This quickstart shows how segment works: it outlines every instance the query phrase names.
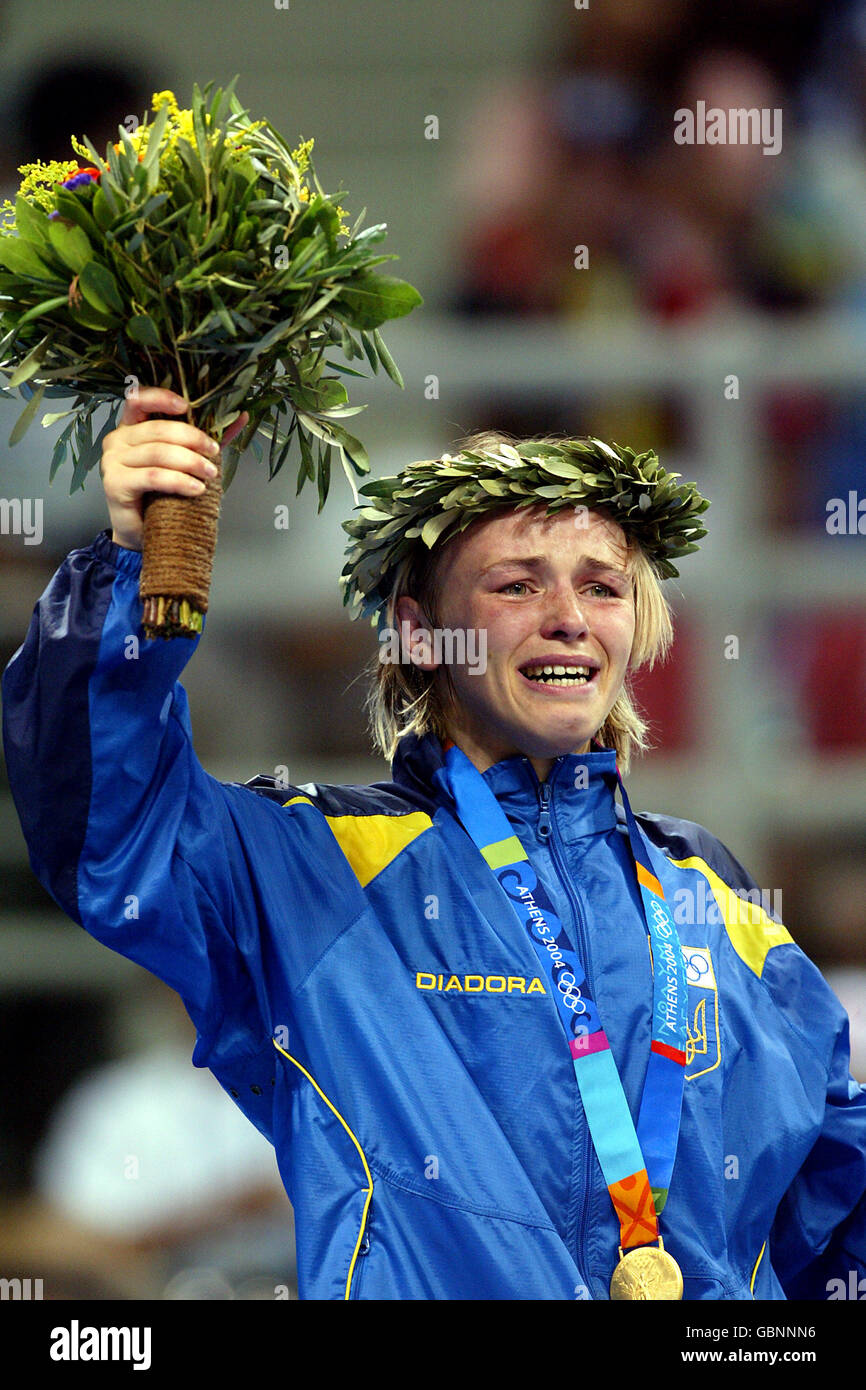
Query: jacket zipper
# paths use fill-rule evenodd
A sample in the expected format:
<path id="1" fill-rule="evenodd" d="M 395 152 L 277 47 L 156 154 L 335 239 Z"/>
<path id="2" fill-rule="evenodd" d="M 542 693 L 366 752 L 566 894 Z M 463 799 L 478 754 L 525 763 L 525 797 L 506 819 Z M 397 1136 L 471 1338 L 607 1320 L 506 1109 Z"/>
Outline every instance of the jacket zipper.
<path id="1" fill-rule="evenodd" d="M 363 1190 L 367 1193 L 358 1244 L 349 1269 L 344 1299 L 348 1300 L 357 1295 L 355 1279 L 359 1280 L 366 1266 L 363 1262 L 358 1270 L 356 1268 L 358 1259 L 368 1253 L 370 1246 L 369 1223 L 373 1194 L 373 1179 L 363 1150 L 356 1136 L 340 1113 L 305 1067 L 273 1038 L 272 1042 L 277 1051 L 299 1070 L 342 1126 L 354 1145 L 363 1165 L 365 1175 L 369 1186 Z"/>
<path id="2" fill-rule="evenodd" d="M 368 1208 L 363 1238 L 358 1250 L 358 1254 L 356 1262 L 356 1268 L 352 1282 L 352 1291 L 351 1295 L 353 1299 L 359 1299 L 361 1286 L 366 1268 L 366 1258 L 369 1254 L 371 1243 L 370 1229 L 372 1214 L 372 1200 Z"/>
<path id="3" fill-rule="evenodd" d="M 564 872 L 553 831 L 552 804 L 552 787 L 546 779 L 538 789 L 539 811 L 537 829 L 538 837 L 550 847 L 551 857 L 558 876 L 563 882 L 575 916 L 577 938 L 576 945 L 578 956 L 587 974 L 587 978 L 591 983 L 591 963 L 588 943 L 584 929 L 584 919 L 578 896 L 573 890 L 568 871 Z M 583 1263 L 592 1177 L 592 1140 L 586 1125 L 586 1141 L 584 1161 L 584 1194 L 580 1209 L 575 1256 L 577 1265 L 584 1278 L 588 1278 Z"/>
<path id="4" fill-rule="evenodd" d="M 540 807 L 537 830 L 540 838 L 545 841 L 551 836 L 551 816 L 550 811 L 551 789 L 549 782 L 545 781 L 539 785 L 539 797 Z"/>

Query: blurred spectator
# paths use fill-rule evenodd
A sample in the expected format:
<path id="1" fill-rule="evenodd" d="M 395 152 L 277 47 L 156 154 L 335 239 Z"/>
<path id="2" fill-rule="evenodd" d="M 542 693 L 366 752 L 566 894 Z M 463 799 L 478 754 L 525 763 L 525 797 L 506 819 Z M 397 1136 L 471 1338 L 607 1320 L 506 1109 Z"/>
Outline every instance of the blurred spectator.
<path id="1" fill-rule="evenodd" d="M 785 308 L 800 301 L 798 291 L 780 275 L 778 260 L 768 251 L 765 220 L 768 208 L 772 206 L 783 175 L 790 132 L 786 130 L 783 111 L 781 153 L 767 156 L 761 143 L 677 144 L 673 138 L 673 122 L 643 166 L 635 169 L 636 221 L 627 251 L 642 307 L 660 318 L 675 318 L 731 307 Z M 716 50 L 698 56 L 686 71 L 674 108 L 696 111 L 701 100 L 710 108 L 780 111 L 783 97 L 767 66 L 736 50 Z"/>
<path id="2" fill-rule="evenodd" d="M 108 142 L 118 139 L 118 129 L 131 115 L 141 120 L 155 90 L 164 84 L 155 80 L 152 69 L 102 53 L 95 42 L 91 51 L 83 37 L 79 53 L 26 72 L 17 84 L 8 83 L 5 98 L 5 138 L 0 173 L 5 183 L 17 180 L 17 167 L 24 162 L 77 159 L 69 143 L 69 136 L 86 134 L 102 154 Z"/>
<path id="3" fill-rule="evenodd" d="M 252 1126 L 208 1071 L 190 1065 L 194 1033 L 177 995 L 150 978 L 143 999 L 148 1031 L 160 1040 L 88 1073 L 72 1085 L 53 1115 L 35 1158 L 34 1200 L 27 1204 L 22 1230 L 31 1232 L 32 1250 L 25 1243 L 17 1259 L 36 1275 L 49 1266 L 62 1281 L 85 1275 L 116 1288 L 115 1296 L 230 1299 L 238 1297 L 273 1298 L 279 1285 L 296 1297 L 293 1218 L 279 1175 L 272 1145 Z"/>
<path id="4" fill-rule="evenodd" d="M 866 967 L 864 963 L 864 940 L 866 936 L 866 862 L 863 824 L 858 829 L 830 836 L 812 834 L 806 842 L 796 838 L 776 844 L 773 880 L 786 883 L 784 921 L 800 946 L 811 956 L 849 1015 L 852 1075 L 866 1085 Z M 809 873 L 803 873 L 803 864 L 809 864 Z"/>
<path id="5" fill-rule="evenodd" d="M 632 287 L 622 270 L 621 244 L 631 216 L 630 176 L 653 138 L 657 96 L 677 43 L 677 31 L 689 9 L 688 0 L 635 1 L 625 5 L 592 7 L 571 18 L 566 59 L 554 74 L 510 81 L 506 87 L 485 93 L 469 126 L 460 169 L 457 204 L 465 210 L 465 269 L 458 307 L 467 312 L 553 313 L 566 307 L 571 295 L 593 294 L 601 306 L 627 312 L 633 301 Z M 592 275 L 578 275 L 573 266 L 575 243 L 589 247 Z"/>
<path id="6" fill-rule="evenodd" d="M 457 201 L 467 212 L 457 306 L 462 312 L 679 317 L 741 306 L 773 310 L 802 308 L 836 295 L 851 267 L 824 198 L 810 198 L 811 158 L 797 159 L 797 98 L 821 24 L 839 11 L 831 4 L 820 17 L 802 0 L 765 0 L 757 5 L 725 7 L 723 18 L 687 0 L 635 0 L 627 5 L 593 7 L 569 17 L 571 42 L 559 70 L 541 81 L 526 79 L 485 95 L 469 127 Z M 781 110 L 782 144 L 779 154 L 765 154 L 761 144 L 676 144 L 673 112 L 683 107 L 695 111 L 697 101 L 723 109 Z"/>
<path id="7" fill-rule="evenodd" d="M 845 0 L 844 4 L 832 5 L 823 10 L 820 38 L 815 46 L 809 71 L 804 74 L 801 91 L 803 120 L 811 128 L 829 130 L 836 139 L 862 143 L 866 137 L 866 0 Z"/>
<path id="8" fill-rule="evenodd" d="M 840 605 L 822 607 L 778 615 L 773 637 L 774 669 L 780 673 L 780 685 L 787 691 L 808 748 L 823 753 L 866 753 L 866 609 Z"/>

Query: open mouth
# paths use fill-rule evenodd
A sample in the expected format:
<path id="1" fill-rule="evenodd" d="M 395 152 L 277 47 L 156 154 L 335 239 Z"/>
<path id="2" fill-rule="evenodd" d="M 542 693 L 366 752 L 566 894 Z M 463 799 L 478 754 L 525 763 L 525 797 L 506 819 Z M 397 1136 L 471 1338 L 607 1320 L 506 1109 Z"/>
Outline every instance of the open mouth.
<path id="1" fill-rule="evenodd" d="M 521 674 L 535 683 L 550 686 L 573 688 L 591 683 L 597 674 L 597 668 L 584 665 L 555 664 L 557 665 L 531 665 L 521 668 Z"/>

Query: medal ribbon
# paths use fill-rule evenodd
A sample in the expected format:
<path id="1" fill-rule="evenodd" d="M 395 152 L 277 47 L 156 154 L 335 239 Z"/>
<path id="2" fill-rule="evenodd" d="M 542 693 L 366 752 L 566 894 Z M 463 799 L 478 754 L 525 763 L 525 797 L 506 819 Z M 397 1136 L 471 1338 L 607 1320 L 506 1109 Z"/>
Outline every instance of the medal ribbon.
<path id="1" fill-rule="evenodd" d="M 652 1042 L 636 1128 L 632 1118 L 614 1059 L 582 966 L 550 899 L 495 795 L 466 755 L 453 742 L 447 741 L 443 768 L 433 775 L 452 795 L 458 817 L 497 879 L 529 937 L 541 963 L 564 1028 L 592 1141 L 620 1224 L 622 1249 L 658 1240 L 658 1216 L 666 1202 L 677 1146 L 683 1094 L 687 1025 L 685 968 L 676 928 L 664 898 L 663 889 L 652 869 L 648 847 L 632 812 L 619 772 L 617 778 L 623 801 L 631 849 L 652 946 L 653 974 Z"/>

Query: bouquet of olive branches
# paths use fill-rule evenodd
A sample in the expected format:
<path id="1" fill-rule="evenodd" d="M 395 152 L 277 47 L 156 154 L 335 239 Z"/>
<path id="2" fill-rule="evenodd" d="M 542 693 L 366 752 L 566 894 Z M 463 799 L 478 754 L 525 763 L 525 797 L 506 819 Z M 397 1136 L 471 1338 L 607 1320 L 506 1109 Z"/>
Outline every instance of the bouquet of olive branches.
<path id="1" fill-rule="evenodd" d="M 227 450 L 221 474 L 196 498 L 146 495 L 141 589 L 147 637 L 199 632 L 207 598 L 221 496 L 248 444 L 261 460 L 266 443 L 270 478 L 282 468 L 294 444 L 298 459 L 297 492 L 309 481 L 317 484 L 320 512 L 329 491 L 331 451 L 337 449 L 357 502 L 354 476 L 370 471 L 365 449 L 341 422 L 366 407 L 350 404 L 342 376 L 361 376 L 352 359 L 403 383 L 379 330 L 383 322 L 406 314 L 422 300 L 412 285 L 374 269 L 394 256 L 375 252 L 386 226 L 362 227 L 364 212 L 349 229 L 337 198 L 323 193 L 310 163 L 311 139 L 292 149 L 266 120 L 253 120 L 234 94 L 234 81 L 225 89 L 195 86 L 190 110 L 180 110 L 171 91 L 153 96 L 154 115 L 131 132 L 122 127 L 102 158 L 87 138 L 70 140 L 78 159 L 64 163 L 24 165 L 19 195 L 0 212 L 0 370 L 28 401 L 9 439 L 18 442 L 46 397 L 73 398 L 70 408 L 43 416 L 43 426 L 67 420 L 54 448 L 50 480 L 71 453 L 73 492 L 100 459 L 103 436 L 115 427 L 122 400 L 141 383 L 169 387 L 189 401 L 188 419 L 218 439 L 245 408 L 250 419 Z M 94 438 L 93 413 L 107 404 L 108 417 Z"/>

